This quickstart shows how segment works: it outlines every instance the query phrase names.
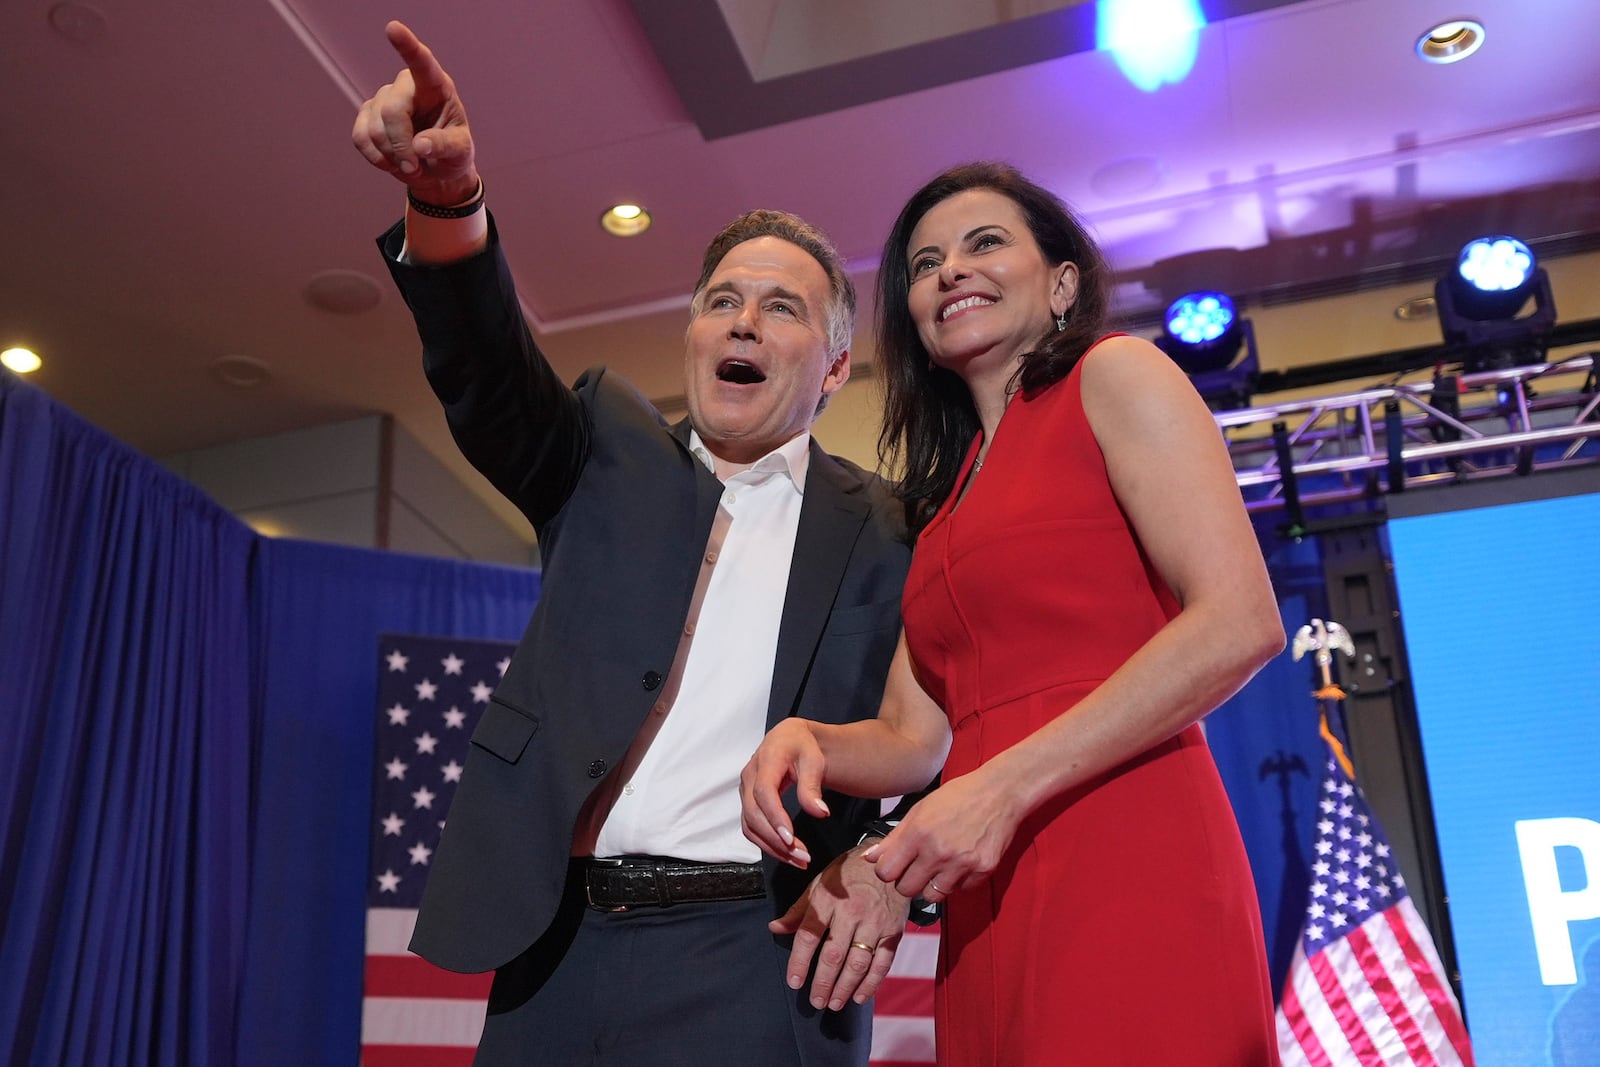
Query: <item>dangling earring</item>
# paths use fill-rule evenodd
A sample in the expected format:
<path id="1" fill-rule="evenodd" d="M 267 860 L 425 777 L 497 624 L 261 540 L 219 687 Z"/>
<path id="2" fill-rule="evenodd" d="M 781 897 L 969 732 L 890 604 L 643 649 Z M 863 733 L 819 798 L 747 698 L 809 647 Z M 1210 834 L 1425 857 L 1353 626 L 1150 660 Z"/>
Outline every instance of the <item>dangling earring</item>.
<path id="1" fill-rule="evenodd" d="M 1055 322 L 1055 328 L 1057 332 L 1061 332 L 1065 330 L 1067 326 L 1071 308 L 1069 307 L 1056 317 Z"/>

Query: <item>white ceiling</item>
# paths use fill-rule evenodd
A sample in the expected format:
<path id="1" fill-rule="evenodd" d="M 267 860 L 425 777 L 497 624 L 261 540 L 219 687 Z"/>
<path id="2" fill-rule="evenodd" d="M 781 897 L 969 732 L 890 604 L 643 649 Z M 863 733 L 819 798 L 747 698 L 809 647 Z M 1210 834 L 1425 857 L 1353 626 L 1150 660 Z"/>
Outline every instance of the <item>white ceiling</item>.
<path id="1" fill-rule="evenodd" d="M 1600 229 L 1600 4 L 1592 0 L 1474 0 L 1489 37 L 1481 53 L 1454 67 L 1420 63 L 1411 44 L 1431 24 L 1462 13 L 1453 0 L 1212 0 L 1207 9 L 1232 15 L 1200 31 L 1195 68 L 1182 83 L 1142 93 L 1104 52 L 1083 49 L 1093 5 L 997 0 L 486 0 L 471 4 L 359 0 L 91 0 L 90 5 L 18 0 L 0 6 L 0 99 L 7 100 L 0 346 L 26 342 L 48 361 L 34 381 L 95 424 L 153 455 L 386 411 L 457 470 L 461 468 L 418 370 L 416 337 L 371 243 L 402 206 L 400 187 L 367 166 L 348 144 L 354 105 L 398 69 L 382 33 L 387 18 L 407 20 L 454 75 L 469 109 L 492 207 L 535 330 L 564 376 L 605 361 L 669 404 L 678 393 L 684 309 L 704 241 L 736 212 L 761 205 L 792 209 L 829 230 L 852 265 L 864 297 L 856 360 L 870 361 L 870 285 L 879 243 L 904 197 L 945 165 L 974 158 L 1005 158 L 1070 200 L 1095 224 L 1123 278 L 1122 307 L 1138 314 L 1205 283 L 1280 301 L 1433 265 L 1479 231 L 1512 231 L 1557 249 L 1594 248 Z M 368 276 L 382 294 L 372 310 L 338 316 L 310 305 L 304 289 L 325 271 L 359 295 Z M 647 204 L 657 223 L 644 237 L 622 241 L 599 230 L 598 213 L 617 200 Z M 250 390 L 222 384 L 212 364 L 229 355 L 262 361 L 271 380 Z M 930 40 L 915 11 L 965 20 L 978 7 L 977 27 Z M 752 78 L 737 46 L 762 43 L 770 46 Z"/>

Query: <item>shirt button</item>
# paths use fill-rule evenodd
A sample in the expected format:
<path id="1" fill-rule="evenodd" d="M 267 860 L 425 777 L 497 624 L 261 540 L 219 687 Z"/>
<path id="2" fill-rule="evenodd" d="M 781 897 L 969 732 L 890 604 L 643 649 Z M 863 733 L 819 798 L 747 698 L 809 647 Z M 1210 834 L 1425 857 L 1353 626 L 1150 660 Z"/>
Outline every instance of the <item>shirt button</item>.
<path id="1" fill-rule="evenodd" d="M 652 670 L 645 673 L 642 678 L 642 686 L 647 691 L 653 691 L 659 687 L 663 680 L 663 676 L 658 672 Z"/>
<path id="2" fill-rule="evenodd" d="M 728 491 L 724 497 L 724 503 L 731 504 L 735 502 L 737 498 L 737 494 L 732 491 Z"/>
<path id="3" fill-rule="evenodd" d="M 635 789 L 634 785 L 630 782 L 624 786 L 623 790 L 624 794 L 630 796 L 634 795 Z"/>
<path id="4" fill-rule="evenodd" d="M 607 763 L 603 760 L 596 759 L 589 764 L 587 773 L 590 778 L 599 778 L 603 776 L 607 769 Z"/>
<path id="5" fill-rule="evenodd" d="M 713 564 L 717 561 L 718 553 L 714 550 L 708 551 L 705 557 L 705 561 L 709 564 Z"/>

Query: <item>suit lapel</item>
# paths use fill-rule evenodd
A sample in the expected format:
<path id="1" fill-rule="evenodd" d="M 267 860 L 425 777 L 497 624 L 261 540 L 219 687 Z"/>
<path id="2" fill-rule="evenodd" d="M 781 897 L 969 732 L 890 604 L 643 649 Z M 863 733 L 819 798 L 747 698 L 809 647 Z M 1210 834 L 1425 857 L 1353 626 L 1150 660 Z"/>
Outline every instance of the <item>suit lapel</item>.
<path id="1" fill-rule="evenodd" d="M 690 423 L 686 416 L 668 427 L 668 432 L 679 444 L 687 461 L 692 466 L 696 490 L 695 529 L 697 533 L 696 545 L 703 552 L 711 531 L 721 496 L 722 484 L 690 450 Z"/>
<path id="2" fill-rule="evenodd" d="M 684 417 L 667 427 L 669 434 L 688 452 L 690 444 L 690 423 L 688 418 Z"/>
<path id="3" fill-rule="evenodd" d="M 799 520 L 779 635 L 767 721 L 768 729 L 794 712 L 795 701 L 808 671 L 858 536 L 870 509 L 861 480 L 827 455 L 813 439 L 805 495 Z"/>

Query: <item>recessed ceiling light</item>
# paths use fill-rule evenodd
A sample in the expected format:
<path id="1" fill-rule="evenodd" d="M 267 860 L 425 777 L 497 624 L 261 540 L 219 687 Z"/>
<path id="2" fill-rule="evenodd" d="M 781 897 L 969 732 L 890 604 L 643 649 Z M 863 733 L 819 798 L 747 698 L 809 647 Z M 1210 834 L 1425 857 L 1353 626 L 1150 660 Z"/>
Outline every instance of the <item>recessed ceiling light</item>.
<path id="1" fill-rule="evenodd" d="M 1437 314 L 1437 307 L 1435 298 L 1431 296 L 1422 296 L 1409 299 L 1396 306 L 1394 313 L 1395 317 L 1402 321 L 1414 321 L 1435 318 Z"/>
<path id="2" fill-rule="evenodd" d="M 651 215 L 643 208 L 634 204 L 618 204 L 605 211 L 600 218 L 600 224 L 607 232 L 617 236 L 626 237 L 635 236 L 646 231 L 652 223 Z"/>
<path id="3" fill-rule="evenodd" d="M 1094 171 L 1090 177 L 1091 188 L 1098 194 L 1109 199 L 1125 199 L 1149 193 L 1157 189 L 1165 179 L 1166 167 L 1157 158 L 1146 156 L 1132 156 L 1115 160 Z"/>
<path id="4" fill-rule="evenodd" d="M 358 314 L 375 308 L 381 301 L 382 289 L 376 281 L 366 274 L 351 270 L 328 270 L 312 277 L 304 289 L 304 295 L 308 302 L 319 309 L 335 314 Z"/>
<path id="5" fill-rule="evenodd" d="M 272 373 L 268 365 L 257 359 L 242 355 L 226 355 L 215 360 L 211 365 L 211 370 L 218 380 L 227 385 L 242 388 L 255 388 L 269 383 L 272 379 Z"/>
<path id="6" fill-rule="evenodd" d="M 42 361 L 39 356 L 29 349 L 22 347 L 13 347 L 0 352 L 0 364 L 18 374 L 27 374 L 38 370 L 42 365 Z"/>
<path id="7" fill-rule="evenodd" d="M 1457 62 L 1468 57 L 1480 48 L 1484 40 L 1485 32 L 1483 25 L 1475 20 L 1457 19 L 1438 24 L 1423 34 L 1416 42 L 1415 49 L 1419 57 L 1428 62 L 1444 64 Z"/>
<path id="8" fill-rule="evenodd" d="M 53 5 L 48 14 L 48 19 L 53 29 L 64 38 L 79 44 L 90 44 L 100 39 L 106 33 L 107 23 L 105 15 L 96 8 L 86 4 L 75 2 L 63 2 Z"/>

